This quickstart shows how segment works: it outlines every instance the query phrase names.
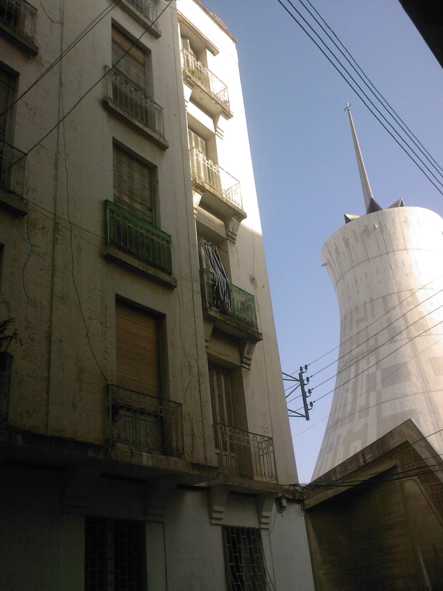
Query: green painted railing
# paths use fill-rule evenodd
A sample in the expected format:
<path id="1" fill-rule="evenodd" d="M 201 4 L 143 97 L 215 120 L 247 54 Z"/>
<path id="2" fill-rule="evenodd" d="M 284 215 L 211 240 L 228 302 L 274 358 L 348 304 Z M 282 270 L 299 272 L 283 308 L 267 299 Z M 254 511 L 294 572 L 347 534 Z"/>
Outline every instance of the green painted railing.
<path id="1" fill-rule="evenodd" d="M 242 289 L 230 282 L 228 291 L 229 295 L 228 301 L 222 300 L 217 284 L 213 276 L 209 271 L 202 274 L 202 282 L 206 305 L 210 309 L 214 309 L 232 319 L 254 330 L 258 330 L 255 296 Z"/>
<path id="2" fill-rule="evenodd" d="M 172 274 L 171 236 L 151 224 L 140 214 L 122 205 L 106 200 L 105 205 L 105 236 L 107 246 L 113 246 L 133 256 L 139 260 L 168 274 Z"/>

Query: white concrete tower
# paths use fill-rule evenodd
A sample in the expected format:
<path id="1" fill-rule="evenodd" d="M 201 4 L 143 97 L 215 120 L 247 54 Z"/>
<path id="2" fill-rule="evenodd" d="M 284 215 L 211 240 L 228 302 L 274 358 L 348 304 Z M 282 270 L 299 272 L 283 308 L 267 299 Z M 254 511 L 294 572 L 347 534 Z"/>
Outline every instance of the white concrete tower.
<path id="1" fill-rule="evenodd" d="M 362 185 L 367 215 L 360 216 L 345 215 L 346 224 L 331 237 L 323 247 L 322 257 L 336 288 L 341 318 L 341 335 L 335 391 L 329 419 L 313 477 L 316 478 L 377 439 L 408 418 L 413 419 L 425 436 L 435 433 L 428 439 L 439 453 L 443 450 L 443 393 L 443 270 L 441 266 L 443 255 L 443 219 L 433 211 L 417 207 L 405 207 L 403 201 L 396 202 L 389 209 L 382 209 L 373 197 L 351 113 L 347 107 Z"/>

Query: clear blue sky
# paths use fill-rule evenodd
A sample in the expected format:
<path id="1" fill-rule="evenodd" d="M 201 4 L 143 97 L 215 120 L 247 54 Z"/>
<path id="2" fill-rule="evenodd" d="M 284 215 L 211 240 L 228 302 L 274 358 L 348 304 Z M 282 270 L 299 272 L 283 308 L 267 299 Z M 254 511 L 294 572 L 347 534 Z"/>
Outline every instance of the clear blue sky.
<path id="1" fill-rule="evenodd" d="M 240 62 L 265 241 L 282 365 L 284 370 L 291 371 L 335 346 L 339 339 L 338 309 L 333 288 L 320 260 L 321 248 L 326 239 L 342 225 L 344 212 L 362 213 L 362 197 L 349 130 L 343 109 L 347 101 L 351 101 L 375 196 L 383 206 L 403 196 L 409 205 L 428 207 L 443 215 L 443 198 L 402 152 L 336 73 L 319 51 L 274 0 L 207 0 L 207 5 L 221 16 L 239 40 Z M 350 49 L 357 60 L 438 161 L 443 162 L 443 71 L 403 10 L 398 0 L 311 0 Z M 291 420 L 300 479 L 304 483 L 310 479 L 323 434 L 331 400 L 329 396 L 315 407 L 310 424 L 299 419 Z M 313 393 L 318 395 L 332 388 L 333 382 Z M 325 371 L 318 379 L 331 375 Z"/>

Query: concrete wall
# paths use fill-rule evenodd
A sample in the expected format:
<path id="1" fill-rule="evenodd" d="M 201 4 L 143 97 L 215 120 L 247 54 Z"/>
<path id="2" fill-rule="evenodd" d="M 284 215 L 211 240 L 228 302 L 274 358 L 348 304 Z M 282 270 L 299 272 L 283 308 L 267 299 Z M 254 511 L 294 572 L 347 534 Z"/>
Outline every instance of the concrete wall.
<path id="1" fill-rule="evenodd" d="M 70 504 L 66 492 L 66 475 L 59 470 L 33 470 L 17 467 L 2 470 L 2 486 L 0 492 L 0 547 L 1 553 L 0 588 L 9 591 L 71 590 L 82 591 L 84 587 L 84 521 L 86 516 L 100 516 L 106 518 L 140 520 L 145 522 L 147 559 L 146 564 L 148 587 L 157 591 L 197 591 L 207 589 L 222 591 L 226 589 L 225 568 L 221 525 L 211 525 L 208 519 L 208 494 L 206 490 L 178 490 L 170 494 L 163 518 L 147 518 L 144 512 L 145 493 L 149 493 L 149 486 L 130 482 L 114 481 L 104 478 L 97 480 L 92 486 L 85 481 L 82 506 Z M 304 520 L 297 506 L 290 505 L 284 514 L 274 513 L 271 531 L 262 530 L 262 541 L 265 554 L 267 574 L 278 590 L 313 590 Z M 224 524 L 243 527 L 258 527 L 255 499 L 245 495 L 231 495 Z"/>
<path id="2" fill-rule="evenodd" d="M 332 407 L 314 475 L 319 476 L 409 418 L 413 419 L 426 437 L 439 430 L 443 423 L 441 396 L 443 389 L 443 277 L 439 267 L 443 251 L 443 221 L 435 212 L 420 208 L 407 207 L 384 210 L 364 216 L 346 225 L 328 240 L 323 250 L 323 257 L 336 289 L 341 319 L 340 349 L 337 379 Z M 439 452 L 443 452 L 443 440 L 440 432 L 430 438 L 430 442 Z"/>
<path id="3" fill-rule="evenodd" d="M 240 181 L 243 204 L 247 217 L 240 225 L 236 242 L 227 241 L 232 282 L 256 296 L 259 329 L 263 335 L 263 341 L 257 344 L 252 359 L 251 369 L 244 373 L 248 427 L 250 431 L 273 437 L 275 449 L 279 482 L 284 483 L 296 482 L 297 477 L 286 406 L 283 396 L 281 372 L 263 244 L 261 223 L 242 90 L 236 42 L 208 14 L 198 3 L 187 0 L 178 0 L 177 8 L 219 51 L 216 56 L 210 51 L 205 51 L 208 68 L 226 84 L 233 116 L 229 119 L 222 116 L 215 122 L 194 103 L 187 101 L 187 113 L 211 134 L 215 134 L 215 139 L 219 165 Z M 189 89 L 185 86 L 185 97 L 189 96 Z"/>
<path id="4" fill-rule="evenodd" d="M 141 43 L 152 52 L 155 100 L 164 108 L 165 134 L 170 146 L 165 152 L 107 111 L 102 104 L 104 93 L 103 82 L 96 87 L 58 130 L 27 158 L 27 196 L 30 202 L 30 211 L 26 219 L 17 219 L 1 212 L 1 240 L 4 245 L 3 295 L 9 305 L 8 314 L 15 318 L 18 337 L 12 348 L 15 357 L 10 414 L 10 421 L 14 426 L 38 432 L 102 444 L 104 435 L 104 384 L 115 382 L 115 297 L 122 296 L 166 316 L 168 358 L 166 382 L 169 397 L 184 404 L 186 454 L 196 462 L 214 462 L 208 383 L 201 377 L 207 373 L 205 356 L 198 267 L 188 169 L 183 105 L 176 45 L 176 12 L 171 8 L 161 18 L 162 37 L 157 39 L 146 33 Z M 172 236 L 174 273 L 178 282 L 177 289 L 171 290 L 106 260 L 103 256 L 104 200 L 113 196 L 112 139 L 117 139 L 157 166 L 159 173 L 159 214 L 161 228 Z M 111 20 L 120 23 L 137 38 L 144 29 L 122 9 L 116 7 L 82 41 L 17 107 L 15 144 L 20 148 L 27 150 L 56 122 L 62 110 L 66 110 L 104 73 L 104 67 L 111 65 Z M 61 50 L 59 37 L 62 33 L 64 47 L 108 4 L 102 1 L 67 3 L 53 1 L 47 3 L 48 13 L 65 25 L 53 24 L 39 9 L 36 38 L 41 50 L 36 59 L 26 59 L 5 40 L 0 39 L 2 59 L 20 73 L 19 92 L 23 91 Z"/>

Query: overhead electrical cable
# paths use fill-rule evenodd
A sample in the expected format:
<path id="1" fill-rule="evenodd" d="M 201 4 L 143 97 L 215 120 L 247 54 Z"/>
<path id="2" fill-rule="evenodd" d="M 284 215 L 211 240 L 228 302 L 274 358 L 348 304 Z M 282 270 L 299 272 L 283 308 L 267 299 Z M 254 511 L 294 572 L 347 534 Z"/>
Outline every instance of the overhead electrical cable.
<path id="1" fill-rule="evenodd" d="M 405 302 L 418 292 L 427 288 L 436 281 L 443 278 L 443 273 L 430 281 L 411 292 L 410 289 L 407 296 L 378 316 L 369 323 L 356 331 L 356 332 L 341 340 L 341 345 L 355 338 L 362 332 L 367 330 L 386 316 L 400 307 Z M 337 345 L 313 360 L 307 363 L 308 367 L 313 365 L 333 352 L 340 348 L 340 344 Z"/>
<path id="2" fill-rule="evenodd" d="M 367 87 L 388 113 L 396 122 L 403 131 L 433 166 L 439 174 L 443 174 L 443 168 L 436 160 L 391 104 L 377 87 L 365 71 L 356 60 L 348 48 L 310 0 L 297 0 L 301 4 L 331 41 L 334 45 L 363 81 Z"/>
<path id="3" fill-rule="evenodd" d="M 31 84 L 8 105 L 4 111 L 0 113 L 0 118 L 3 117 L 13 108 L 57 65 L 102 21 L 122 0 L 113 0 L 112 5 L 107 7 L 100 12 L 78 35 L 43 71 Z"/>
<path id="4" fill-rule="evenodd" d="M 406 316 L 411 312 L 420 306 L 432 299 L 438 295 L 443 292 L 443 288 L 432 294 L 423 300 L 417 303 L 399 316 L 391 321 L 387 324 L 358 344 L 349 350 L 343 353 L 333 361 L 328 364 L 317 370 L 312 374 L 310 376 L 311 379 L 315 377 L 327 369 L 339 362 L 344 358 L 349 356 L 352 353 L 361 347 L 372 339 L 376 337 Z"/>
<path id="5" fill-rule="evenodd" d="M 44 133 L 42 137 L 31 146 L 22 158 L 28 156 L 70 116 L 79 105 L 116 67 L 132 50 L 148 31 L 161 17 L 173 2 L 173 0 L 168 0 L 165 7 L 160 12 L 156 18 L 145 28 L 143 29 L 142 33 L 128 44 L 128 48 L 122 53 L 118 59 L 113 62 L 112 66 L 107 69 L 105 73 L 96 80 L 73 104 L 64 114 L 48 131 Z"/>
<path id="6" fill-rule="evenodd" d="M 376 361 L 371 365 L 367 367 L 353 376 L 338 385 L 341 387 L 351 382 L 361 375 L 365 374 L 365 373 L 395 353 L 408 344 L 414 341 L 418 338 L 434 328 L 442 324 L 443 320 L 441 320 L 430 327 L 422 331 L 416 335 L 412 338 L 407 340 L 396 348 L 391 351 L 380 359 Z M 318 398 L 313 401 L 314 404 L 328 396 L 334 393 L 335 388 L 318 397 Z M 297 412 L 297 410 L 288 409 L 292 412 Z M 301 407 L 299 410 L 303 410 Z"/>
<path id="7" fill-rule="evenodd" d="M 443 196 L 443 183 L 422 159 L 374 103 L 361 86 L 343 64 L 333 51 L 326 43 L 315 29 L 300 12 L 290 0 L 286 0 L 293 9 L 299 16 L 299 18 L 294 14 L 282 0 L 276 0 L 289 16 L 305 33 L 317 47 L 337 72 L 359 98 L 366 107 L 390 136 L 423 174 L 439 193 Z M 299 20 L 300 19 L 305 22 L 306 26 Z"/>

